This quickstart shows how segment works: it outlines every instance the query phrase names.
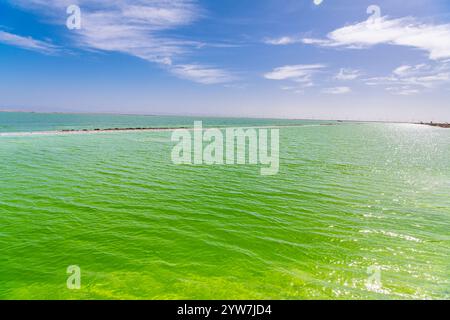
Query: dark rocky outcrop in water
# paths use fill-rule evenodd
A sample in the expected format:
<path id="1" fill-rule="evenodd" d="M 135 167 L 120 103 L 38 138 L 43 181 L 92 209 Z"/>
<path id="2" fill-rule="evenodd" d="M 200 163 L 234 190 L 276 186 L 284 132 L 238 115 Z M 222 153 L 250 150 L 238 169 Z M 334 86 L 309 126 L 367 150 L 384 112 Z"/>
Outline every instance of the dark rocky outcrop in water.
<path id="1" fill-rule="evenodd" d="M 445 128 L 450 128 L 450 124 L 448 123 L 435 123 L 431 122 L 429 123 L 425 123 L 421 122 L 420 124 L 436 127 Z"/>
<path id="2" fill-rule="evenodd" d="M 92 129 L 65 129 L 60 131 L 65 133 L 70 132 L 76 133 L 77 132 L 100 132 L 121 131 L 142 131 L 146 130 L 148 131 L 169 130 L 184 129 L 188 129 L 188 127 L 164 127 L 160 128 L 108 128 L 102 129 L 98 128 Z"/>

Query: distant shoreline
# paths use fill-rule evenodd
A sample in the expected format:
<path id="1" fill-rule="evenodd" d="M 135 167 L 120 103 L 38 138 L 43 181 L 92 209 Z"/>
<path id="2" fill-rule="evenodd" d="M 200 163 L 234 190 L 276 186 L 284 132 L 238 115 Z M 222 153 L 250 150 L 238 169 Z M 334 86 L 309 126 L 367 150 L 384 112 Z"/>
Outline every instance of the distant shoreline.
<path id="1" fill-rule="evenodd" d="M 88 115 L 97 116 L 106 115 L 115 116 L 160 117 L 170 117 L 207 118 L 230 119 L 277 120 L 307 121 L 334 121 L 348 123 L 360 122 L 371 123 L 416 124 L 422 124 L 426 125 L 433 123 L 433 126 L 438 126 L 442 125 L 446 128 L 447 123 L 441 122 L 435 122 L 440 125 L 435 125 L 433 122 L 418 122 L 412 121 L 390 120 L 375 120 L 353 119 L 346 119 L 316 118 L 306 118 L 290 117 L 280 118 L 268 116 L 256 116 L 244 115 L 240 116 L 236 115 L 225 115 L 203 114 L 174 114 L 156 113 L 152 114 L 138 113 L 125 113 L 103 112 L 48 112 L 28 111 L 9 109 L 0 109 L 0 113 L 21 113 L 53 115 Z"/>

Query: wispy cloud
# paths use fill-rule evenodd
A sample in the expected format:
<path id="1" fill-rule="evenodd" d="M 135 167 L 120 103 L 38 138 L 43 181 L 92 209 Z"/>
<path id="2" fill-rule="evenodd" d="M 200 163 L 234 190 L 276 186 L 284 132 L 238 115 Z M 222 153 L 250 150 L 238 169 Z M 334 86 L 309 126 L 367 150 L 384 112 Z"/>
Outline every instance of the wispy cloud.
<path id="1" fill-rule="evenodd" d="M 410 47 L 422 50 L 428 52 L 430 59 L 434 60 L 450 58 L 450 24 L 429 24 L 423 23 L 412 17 L 393 19 L 383 17 L 346 26 L 333 31 L 327 35 L 327 39 L 313 39 L 309 38 L 303 39 L 303 43 L 307 44 L 332 47 L 360 48 L 365 48 L 380 44 L 387 44 Z"/>
<path id="2" fill-rule="evenodd" d="M 31 37 L 26 37 L 6 32 L 0 30 L 0 43 L 18 47 L 28 50 L 39 52 L 45 54 L 51 55 L 56 54 L 60 50 L 58 46 L 54 45 L 51 43 L 39 40 L 34 39 Z"/>
<path id="3" fill-rule="evenodd" d="M 349 69 L 345 68 L 341 68 L 339 72 L 335 77 L 336 81 L 337 80 L 345 81 L 354 80 L 360 77 L 361 75 L 361 71 L 359 70 Z"/>
<path id="4" fill-rule="evenodd" d="M 198 83 L 205 84 L 213 84 L 228 83 L 237 79 L 229 73 L 221 69 L 216 68 L 207 66 L 192 64 L 188 65 L 177 65 L 170 68 L 171 72 L 181 78 L 193 81 Z"/>
<path id="5" fill-rule="evenodd" d="M 395 69 L 393 72 L 394 75 L 401 77 L 407 76 L 420 74 L 423 72 L 431 71 L 429 70 L 431 69 L 430 65 L 424 64 L 420 64 L 413 66 L 407 65 L 403 65 Z"/>
<path id="6" fill-rule="evenodd" d="M 204 83 L 219 83 L 223 81 L 212 81 L 212 73 L 220 74 L 217 79 L 232 79 L 231 75 L 225 76 L 227 70 L 213 69 L 206 66 L 180 64 L 173 60 L 182 60 L 189 52 L 207 46 L 203 43 L 181 39 L 167 33 L 177 28 L 191 24 L 203 17 L 204 12 L 195 0 L 150 0 L 144 1 L 118 0 L 103 2 L 92 0 L 54 0 L 50 1 L 36 0 L 17 0 L 11 1 L 26 9 L 45 15 L 56 12 L 64 13 L 67 6 L 71 4 L 78 4 L 82 10 L 82 29 L 73 31 L 73 39 L 76 46 L 83 49 L 92 50 L 97 50 L 123 53 L 165 66 L 170 66 L 169 70 L 174 74 L 182 78 Z M 54 17 L 56 23 L 62 23 L 59 17 Z M 206 76 L 204 80 L 200 79 L 202 75 Z"/>
<path id="7" fill-rule="evenodd" d="M 264 39 L 264 43 L 270 45 L 274 45 L 278 46 L 294 44 L 298 43 L 302 43 L 302 39 L 298 37 L 284 36 L 285 37 L 275 38 L 268 38 Z"/>
<path id="8" fill-rule="evenodd" d="M 434 64 L 403 65 L 393 70 L 391 74 L 387 76 L 370 78 L 365 80 L 367 85 L 376 86 L 386 86 L 386 90 L 394 94 L 409 95 L 419 93 L 426 89 L 431 89 L 445 84 L 450 83 L 450 64 L 446 61 Z"/>
<path id="9" fill-rule="evenodd" d="M 298 93 L 303 93 L 304 88 L 314 87 L 313 76 L 320 71 L 325 68 L 325 65 L 319 64 L 310 64 L 308 65 L 289 65 L 273 69 L 271 72 L 264 74 L 264 78 L 271 80 L 278 80 L 276 81 L 286 80 L 290 81 L 295 84 L 291 86 L 283 86 L 281 90 L 285 90 L 292 91 Z"/>
<path id="10" fill-rule="evenodd" d="M 351 88 L 347 87 L 334 87 L 332 88 L 326 88 L 322 90 L 323 93 L 328 94 L 338 95 L 342 94 L 346 94 L 351 92 Z"/>
<path id="11" fill-rule="evenodd" d="M 308 65 L 289 65 L 277 68 L 270 72 L 264 75 L 265 78 L 271 80 L 292 80 L 298 82 L 304 82 L 307 80 L 309 80 L 312 75 L 325 67 L 324 65 L 320 64 L 312 64 Z"/>
<path id="12" fill-rule="evenodd" d="M 199 17 L 199 9 L 192 1 L 176 0 L 174 1 L 148 1 L 138 5 L 130 1 L 121 1 L 109 2 L 99 10 L 91 10 L 83 9 L 83 27 L 78 33 L 78 42 L 80 46 L 98 50 L 123 52 L 152 62 L 170 64 L 173 58 L 184 53 L 188 50 L 200 44 L 196 42 L 180 40 L 175 38 L 164 36 L 163 31 L 172 29 L 192 23 Z"/>

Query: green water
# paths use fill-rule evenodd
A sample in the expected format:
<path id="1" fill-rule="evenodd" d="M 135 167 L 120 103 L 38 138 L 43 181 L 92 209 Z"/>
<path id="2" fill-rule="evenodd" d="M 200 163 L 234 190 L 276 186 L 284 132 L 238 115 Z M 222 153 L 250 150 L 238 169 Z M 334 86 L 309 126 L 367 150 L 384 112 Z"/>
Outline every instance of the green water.
<path id="1" fill-rule="evenodd" d="M 306 126 L 282 128 L 280 132 L 280 174 L 273 176 L 260 176 L 258 166 L 174 166 L 169 159 L 173 145 L 170 132 L 148 132 L 31 136 L 0 136 L 0 299 L 349 299 L 397 299 L 450 298 L 450 130 L 405 124 L 345 124 L 322 126 L 309 122 Z M 81 269 L 81 290 L 69 290 L 66 286 L 68 265 L 78 265 Z M 372 265 L 380 270 L 380 286 L 367 286 L 368 270 Z M 43 122 L 38 128 L 53 127 Z"/>

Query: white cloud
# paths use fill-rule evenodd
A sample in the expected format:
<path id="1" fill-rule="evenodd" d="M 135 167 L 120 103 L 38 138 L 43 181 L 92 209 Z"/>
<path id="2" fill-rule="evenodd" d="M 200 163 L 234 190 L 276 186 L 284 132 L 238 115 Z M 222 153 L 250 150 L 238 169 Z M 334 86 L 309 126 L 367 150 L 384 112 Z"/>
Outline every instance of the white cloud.
<path id="1" fill-rule="evenodd" d="M 226 83 L 235 80 L 235 77 L 232 76 L 227 72 L 221 69 L 200 65 L 192 64 L 187 65 L 177 65 L 170 68 L 171 72 L 181 78 L 193 81 L 198 83 L 205 84 L 213 84 Z"/>
<path id="2" fill-rule="evenodd" d="M 283 90 L 291 91 L 297 93 L 303 93 L 305 88 L 314 87 L 313 77 L 316 73 L 320 72 L 326 66 L 321 64 L 312 64 L 308 65 L 289 65 L 277 68 L 263 75 L 267 80 L 275 80 L 279 81 L 283 80 L 290 81 L 294 83 L 294 85 L 281 87 L 282 91 Z"/>
<path id="3" fill-rule="evenodd" d="M 316 39 L 310 38 L 304 38 L 303 40 L 302 38 L 302 43 L 306 44 L 317 45 L 323 45 L 325 46 L 330 45 L 331 47 L 331 44 L 329 40 Z"/>
<path id="4" fill-rule="evenodd" d="M 424 72 L 428 72 L 431 70 L 431 66 L 426 64 L 420 64 L 413 66 L 407 65 L 403 65 L 397 68 L 393 71 L 393 74 L 399 77 L 402 77 L 420 74 Z"/>
<path id="5" fill-rule="evenodd" d="M 82 29 L 72 31 L 73 39 L 78 47 L 88 50 L 98 50 L 124 53 L 133 56 L 168 67 L 172 73 L 183 78 L 204 83 L 218 83 L 219 80 L 213 82 L 213 71 L 218 75 L 217 79 L 233 78 L 225 70 L 213 69 L 199 65 L 188 65 L 175 63 L 175 59 L 180 59 L 193 50 L 205 47 L 204 43 L 193 41 L 182 40 L 172 35 L 168 37 L 167 32 L 192 23 L 202 17 L 203 11 L 194 0 L 145 0 L 140 1 L 126 0 L 103 1 L 87 0 L 16 0 L 12 2 L 26 9 L 54 19 L 54 23 L 65 24 L 67 6 L 74 4 L 79 5 L 81 9 Z M 200 79 L 202 75 L 206 76 L 204 80 Z M 55 16 L 56 12 L 61 15 Z"/>
<path id="6" fill-rule="evenodd" d="M 91 11 L 82 9 L 82 28 L 78 33 L 79 46 L 107 51 L 116 51 L 128 54 L 153 62 L 168 64 L 175 57 L 184 53 L 191 48 L 200 45 L 196 42 L 186 41 L 167 37 L 163 35 L 163 31 L 186 25 L 196 20 L 199 14 L 197 6 L 192 1 L 177 0 L 173 1 L 150 1 L 144 2 L 140 5 L 136 5 L 131 1 L 123 1 L 109 2 L 99 10 Z"/>
<path id="7" fill-rule="evenodd" d="M 335 77 L 336 80 L 348 81 L 349 80 L 354 80 L 360 77 L 361 73 L 359 70 L 357 70 L 341 68 L 339 72 Z"/>
<path id="8" fill-rule="evenodd" d="M 14 46 L 29 50 L 36 51 L 41 53 L 50 55 L 55 54 L 59 51 L 59 48 L 51 43 L 34 39 L 31 37 L 25 37 L 3 31 L 0 31 L 0 42 L 5 44 Z"/>
<path id="9" fill-rule="evenodd" d="M 332 88 L 327 88 L 322 90 L 323 93 L 328 94 L 332 94 L 337 95 L 342 94 L 346 94 L 351 92 L 351 89 L 348 87 L 336 87 Z"/>
<path id="10" fill-rule="evenodd" d="M 84 48 L 108 51 L 116 51 L 132 55 L 153 62 L 169 61 L 172 57 L 185 51 L 187 46 L 195 44 L 192 43 L 162 36 L 161 32 L 188 24 L 198 19 L 200 10 L 195 3 L 189 0 L 175 0 L 171 1 L 157 0 L 143 1 L 119 0 L 104 2 L 89 0 L 54 0 L 50 1 L 36 0 L 17 0 L 13 2 L 29 10 L 36 11 L 45 16 L 50 15 L 55 19 L 54 23 L 63 24 L 66 17 L 66 7 L 71 4 L 78 4 L 81 8 L 82 29 L 72 32 L 78 45 Z M 61 16 L 52 16 L 59 12 Z"/>
<path id="11" fill-rule="evenodd" d="M 398 76 L 401 76 L 407 73 L 408 73 L 408 72 L 411 68 L 412 67 L 408 65 L 404 65 L 402 66 L 401 66 L 397 68 L 393 71 L 394 74 Z"/>
<path id="12" fill-rule="evenodd" d="M 277 68 L 270 72 L 264 75 L 265 78 L 271 80 L 292 80 L 298 82 L 304 82 L 310 79 L 311 76 L 319 70 L 326 66 L 319 64 L 312 64 L 310 65 L 290 65 Z"/>
<path id="13" fill-rule="evenodd" d="M 392 71 L 392 74 L 382 77 L 375 77 L 366 79 L 366 84 L 374 86 L 387 86 L 386 90 L 394 94 L 407 95 L 417 94 L 424 90 L 428 90 L 445 84 L 450 83 L 450 66 L 448 62 L 441 62 L 430 65 L 432 64 L 404 65 L 400 66 Z"/>
<path id="14" fill-rule="evenodd" d="M 450 58 L 450 24 L 428 24 L 422 23 L 415 18 L 411 17 L 395 19 L 390 19 L 383 17 L 346 26 L 336 30 L 328 34 L 326 39 L 302 39 L 305 44 L 334 47 L 359 48 L 365 48 L 380 44 L 387 44 L 410 47 L 422 50 L 428 52 L 430 59 L 434 60 Z"/>
<path id="15" fill-rule="evenodd" d="M 265 45 L 266 44 L 279 46 L 283 45 L 287 45 L 299 43 L 302 43 L 302 40 L 303 39 L 286 36 L 285 37 L 275 38 L 269 38 L 264 40 Z"/>

